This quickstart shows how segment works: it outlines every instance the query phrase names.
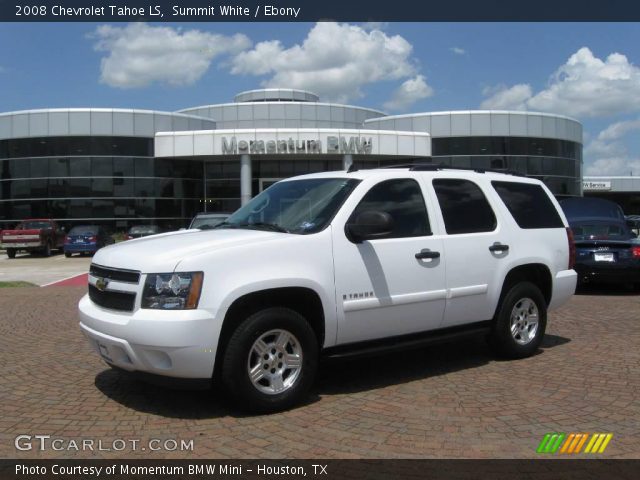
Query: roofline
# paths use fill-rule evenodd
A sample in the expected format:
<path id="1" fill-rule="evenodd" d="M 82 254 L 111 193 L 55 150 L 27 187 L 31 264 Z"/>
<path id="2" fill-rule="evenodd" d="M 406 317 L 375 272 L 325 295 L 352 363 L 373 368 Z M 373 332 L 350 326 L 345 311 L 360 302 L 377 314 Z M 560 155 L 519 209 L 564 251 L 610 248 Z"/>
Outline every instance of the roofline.
<path id="1" fill-rule="evenodd" d="M 527 116 L 536 115 L 557 118 L 561 118 L 575 122 L 582 125 L 581 121 L 569 116 L 551 113 L 532 111 L 510 110 L 452 110 L 450 111 L 420 112 L 396 115 L 389 115 L 379 118 L 375 118 L 364 120 L 366 122 L 390 119 L 405 118 L 409 118 L 423 116 L 433 116 L 459 114 L 498 114 L 521 115 Z"/>
<path id="2" fill-rule="evenodd" d="M 19 115 L 39 113 L 117 113 L 157 114 L 175 116 L 182 118 L 187 118 L 207 121 L 215 123 L 217 121 L 212 118 L 178 112 L 140 109 L 112 108 L 99 108 L 81 107 L 79 108 L 53 108 L 33 109 L 4 112 L 0 112 L 0 117 Z"/>
<path id="3" fill-rule="evenodd" d="M 203 105 L 199 106 L 184 108 L 186 109 L 177 110 L 177 112 L 183 112 L 189 110 L 217 107 L 247 105 L 262 105 L 269 104 L 284 105 L 289 104 L 310 105 L 333 106 L 347 108 L 351 108 L 361 110 L 365 110 L 379 114 L 386 119 L 387 113 L 367 107 L 345 104 L 322 102 L 308 102 L 302 101 L 288 100 L 286 101 L 266 101 L 244 102 L 230 102 L 218 104 Z"/>

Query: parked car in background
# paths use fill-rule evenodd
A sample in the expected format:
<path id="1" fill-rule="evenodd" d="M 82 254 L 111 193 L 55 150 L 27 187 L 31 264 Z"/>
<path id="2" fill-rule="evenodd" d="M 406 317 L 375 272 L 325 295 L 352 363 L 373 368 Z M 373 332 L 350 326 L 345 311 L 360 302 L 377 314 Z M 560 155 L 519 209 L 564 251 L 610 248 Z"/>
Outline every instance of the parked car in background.
<path id="1" fill-rule="evenodd" d="M 84 253 L 93 254 L 99 249 L 103 247 L 114 243 L 114 241 L 103 227 L 95 225 L 85 225 L 83 226 L 76 226 L 71 229 L 65 238 L 64 247 L 64 253 L 67 258 L 71 257 L 73 253 L 86 254 Z"/>
<path id="2" fill-rule="evenodd" d="M 637 234 L 631 231 L 621 208 L 616 204 L 608 200 L 595 198 L 575 198 L 564 200 L 560 202 L 574 234 L 574 239 L 576 247 L 576 262 L 575 269 L 578 273 L 578 281 L 580 285 L 591 282 L 601 282 L 632 285 L 640 290 L 640 242 L 637 238 Z"/>
<path id="3" fill-rule="evenodd" d="M 54 249 L 62 250 L 65 236 L 64 229 L 56 221 L 49 219 L 27 219 L 20 223 L 13 229 L 2 230 L 0 237 L 0 248 L 5 249 L 8 257 L 13 259 L 18 251 L 39 252 L 45 256 L 50 256 Z"/>
<path id="4" fill-rule="evenodd" d="M 189 226 L 189 229 L 207 229 L 212 228 L 223 222 L 227 220 L 231 214 L 229 213 L 198 213 L 192 220 Z"/>
<path id="5" fill-rule="evenodd" d="M 131 227 L 127 233 L 126 240 L 134 239 L 136 238 L 140 238 L 161 233 L 160 228 L 156 225 L 137 225 Z"/>

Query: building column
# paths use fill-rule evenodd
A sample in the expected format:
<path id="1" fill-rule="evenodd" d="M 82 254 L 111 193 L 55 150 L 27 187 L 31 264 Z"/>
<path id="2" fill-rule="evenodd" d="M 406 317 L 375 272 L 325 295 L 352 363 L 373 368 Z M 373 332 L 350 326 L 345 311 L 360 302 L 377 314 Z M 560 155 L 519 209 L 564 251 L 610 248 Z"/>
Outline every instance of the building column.
<path id="1" fill-rule="evenodd" d="M 343 157 L 343 168 L 345 171 L 349 169 L 353 163 L 353 159 L 351 154 L 344 154 Z"/>
<path id="2" fill-rule="evenodd" d="M 241 205 L 243 206 L 251 200 L 252 196 L 252 172 L 251 159 L 250 155 L 246 154 L 242 154 L 240 157 L 240 189 Z"/>

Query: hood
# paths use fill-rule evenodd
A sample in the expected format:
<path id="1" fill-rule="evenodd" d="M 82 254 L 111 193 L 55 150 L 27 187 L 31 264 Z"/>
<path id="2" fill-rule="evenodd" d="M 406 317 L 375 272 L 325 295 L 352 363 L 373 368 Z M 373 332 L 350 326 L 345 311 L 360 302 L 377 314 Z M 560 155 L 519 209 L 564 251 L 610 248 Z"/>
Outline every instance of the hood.
<path id="1" fill-rule="evenodd" d="M 144 273 L 153 273 L 172 272 L 180 261 L 187 257 L 258 243 L 286 238 L 290 234 L 244 229 L 222 229 L 205 231 L 195 230 L 188 230 L 150 236 L 126 241 L 100 249 L 93 258 L 93 263 L 101 266 L 134 270 L 138 270 Z"/>

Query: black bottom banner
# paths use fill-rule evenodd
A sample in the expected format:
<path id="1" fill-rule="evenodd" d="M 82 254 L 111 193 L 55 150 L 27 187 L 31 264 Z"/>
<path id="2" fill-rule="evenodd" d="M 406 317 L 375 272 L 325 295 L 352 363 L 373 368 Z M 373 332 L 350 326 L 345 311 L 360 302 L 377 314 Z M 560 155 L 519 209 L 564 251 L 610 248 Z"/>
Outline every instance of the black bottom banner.
<path id="1" fill-rule="evenodd" d="M 351 479 L 355 480 L 372 479 L 378 480 L 395 479 L 466 480 L 478 479 L 487 480 L 514 480 L 518 479 L 565 480 L 636 480 L 640 471 L 640 460 L 558 459 L 524 460 L 266 460 L 105 460 L 15 460 L 0 460 L 0 480 L 20 480 L 41 479 L 72 480 L 102 479 L 107 480 L 132 479 L 208 479 L 217 478 L 268 479 L 272 478 L 293 479 Z"/>

